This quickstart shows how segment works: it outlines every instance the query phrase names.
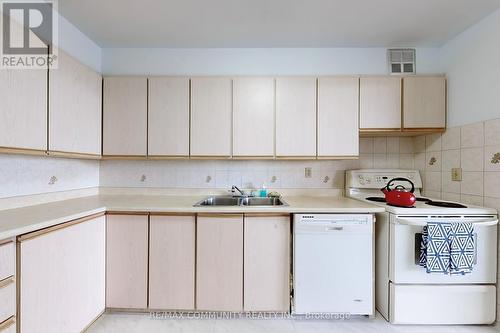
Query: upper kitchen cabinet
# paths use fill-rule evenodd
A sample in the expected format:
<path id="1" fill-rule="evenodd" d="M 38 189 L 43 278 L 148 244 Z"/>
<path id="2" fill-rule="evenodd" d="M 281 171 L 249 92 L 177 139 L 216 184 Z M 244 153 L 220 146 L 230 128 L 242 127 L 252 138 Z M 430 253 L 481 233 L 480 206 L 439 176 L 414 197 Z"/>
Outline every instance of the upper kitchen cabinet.
<path id="1" fill-rule="evenodd" d="M 234 119 L 233 142 L 233 157 L 253 157 L 272 158 L 274 155 L 274 130 L 275 132 L 274 91 L 275 87 L 273 78 L 263 78 L 248 77 L 234 79 L 233 88 L 233 103 L 234 107 L 233 114 Z"/>
<path id="2" fill-rule="evenodd" d="M 102 77 L 98 73 L 82 64 L 64 52 L 59 49 L 58 58 L 58 68 L 50 69 L 49 82 L 49 151 L 56 153 L 61 152 L 94 156 L 101 156 L 101 119 Z"/>
<path id="3" fill-rule="evenodd" d="M 103 111 L 103 155 L 114 156 L 147 156 L 147 78 L 143 77 L 105 77 L 104 82 Z"/>
<path id="4" fill-rule="evenodd" d="M 312 158 L 316 157 L 316 78 L 312 77 L 284 77 L 276 79 L 276 157 L 303 158 Z"/>
<path id="5" fill-rule="evenodd" d="M 39 151 L 43 153 L 47 150 L 47 69 L 1 69 L 0 74 L 0 149 L 4 150 L 6 149 L 21 152 L 34 152 Z"/>
<path id="6" fill-rule="evenodd" d="M 401 77 L 362 77 L 360 80 L 360 131 L 401 131 Z"/>
<path id="7" fill-rule="evenodd" d="M 232 124 L 232 81 L 230 78 L 218 77 L 200 77 L 191 79 L 191 146 L 190 148 L 191 156 L 198 157 L 231 157 Z"/>
<path id="8" fill-rule="evenodd" d="M 155 77 L 149 79 L 148 99 L 149 103 L 148 116 L 148 155 L 162 157 L 189 157 L 189 78 L 179 77 Z"/>
<path id="9" fill-rule="evenodd" d="M 446 128 L 446 80 L 444 76 L 415 76 L 413 77 L 405 77 L 403 80 L 403 125 L 405 130 L 440 129 Z"/>
<path id="10" fill-rule="evenodd" d="M 358 118 L 359 104 L 359 77 L 323 77 L 318 80 L 318 158 L 331 158 L 354 157 L 359 155 L 359 122 Z"/>

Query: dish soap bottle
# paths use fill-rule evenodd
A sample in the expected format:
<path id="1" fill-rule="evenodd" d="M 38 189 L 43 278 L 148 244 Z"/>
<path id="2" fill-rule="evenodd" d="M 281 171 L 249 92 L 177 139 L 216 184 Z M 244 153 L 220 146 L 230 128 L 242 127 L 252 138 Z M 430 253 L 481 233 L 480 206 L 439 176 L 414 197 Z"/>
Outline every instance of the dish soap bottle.
<path id="1" fill-rule="evenodd" d="M 265 184 L 262 184 L 262 186 L 260 190 L 260 197 L 267 197 L 267 190 Z"/>

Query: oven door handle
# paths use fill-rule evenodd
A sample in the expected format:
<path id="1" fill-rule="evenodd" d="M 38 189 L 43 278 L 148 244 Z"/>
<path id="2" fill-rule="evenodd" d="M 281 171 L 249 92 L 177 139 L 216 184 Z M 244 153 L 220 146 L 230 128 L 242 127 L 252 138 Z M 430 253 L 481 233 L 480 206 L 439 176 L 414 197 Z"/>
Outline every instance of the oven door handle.
<path id="1" fill-rule="evenodd" d="M 402 225 L 413 226 L 422 226 L 422 227 L 427 225 L 427 221 L 425 220 L 417 221 L 419 220 L 409 219 L 403 219 L 399 218 L 396 220 L 396 224 Z M 496 219 L 494 220 L 490 220 L 473 222 L 471 223 L 475 226 L 481 227 L 497 225 L 499 221 Z"/>

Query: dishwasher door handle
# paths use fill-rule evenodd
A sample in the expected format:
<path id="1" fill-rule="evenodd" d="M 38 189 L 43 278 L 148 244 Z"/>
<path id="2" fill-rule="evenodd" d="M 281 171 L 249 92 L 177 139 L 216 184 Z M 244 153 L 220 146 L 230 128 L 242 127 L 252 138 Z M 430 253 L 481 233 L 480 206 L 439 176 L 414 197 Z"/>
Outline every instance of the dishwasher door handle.
<path id="1" fill-rule="evenodd" d="M 326 230 L 329 231 L 341 231 L 345 228 L 342 226 L 337 226 L 335 227 L 327 227 Z"/>

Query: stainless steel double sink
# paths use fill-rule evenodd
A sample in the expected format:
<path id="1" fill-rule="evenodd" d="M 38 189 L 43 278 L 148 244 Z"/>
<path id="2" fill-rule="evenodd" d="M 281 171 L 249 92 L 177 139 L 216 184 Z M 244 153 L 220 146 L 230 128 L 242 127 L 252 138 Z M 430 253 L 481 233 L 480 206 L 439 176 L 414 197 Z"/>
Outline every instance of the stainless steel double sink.
<path id="1" fill-rule="evenodd" d="M 225 196 L 210 196 L 194 204 L 194 207 L 215 206 L 271 206 L 288 206 L 288 204 L 280 198 L 276 197 L 247 197 Z"/>

